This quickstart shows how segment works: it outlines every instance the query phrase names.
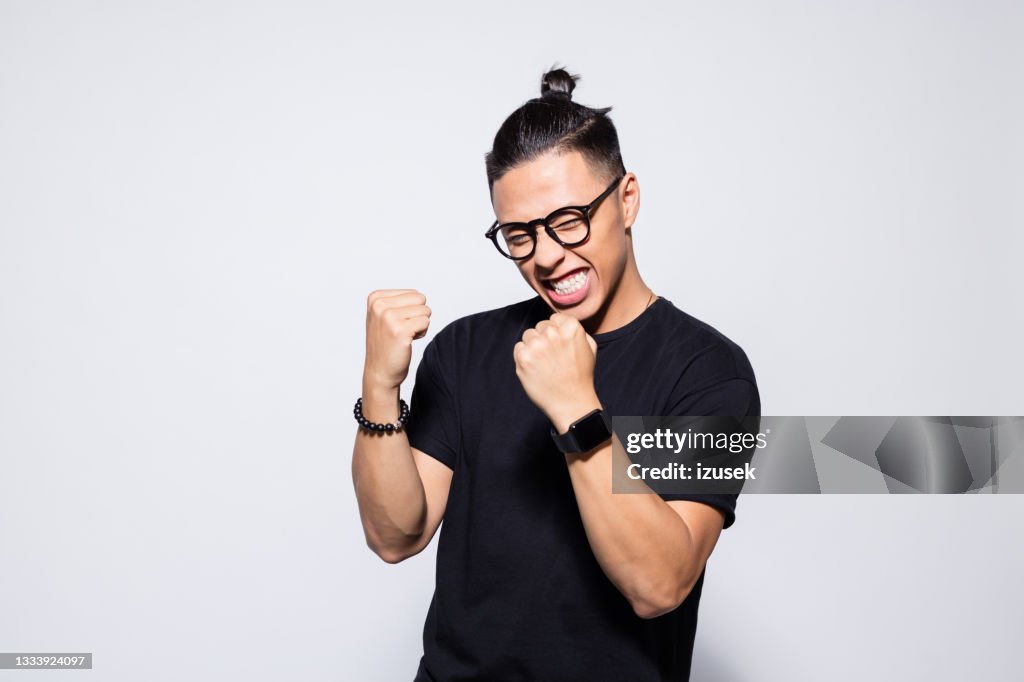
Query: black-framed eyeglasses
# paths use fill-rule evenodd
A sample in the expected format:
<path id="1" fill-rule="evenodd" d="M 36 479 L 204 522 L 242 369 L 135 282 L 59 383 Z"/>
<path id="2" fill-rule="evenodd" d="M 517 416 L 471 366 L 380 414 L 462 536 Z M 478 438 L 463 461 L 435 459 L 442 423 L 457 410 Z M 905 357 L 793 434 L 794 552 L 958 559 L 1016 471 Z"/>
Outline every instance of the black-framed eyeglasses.
<path id="1" fill-rule="evenodd" d="M 590 232 L 590 220 L 592 214 L 603 200 L 616 188 L 626 175 L 622 175 L 610 184 L 600 195 L 586 206 L 568 206 L 557 209 L 545 217 L 532 220 L 528 222 L 493 223 L 484 236 L 492 241 L 499 252 L 506 257 L 517 261 L 526 259 L 533 255 L 537 241 L 537 231 L 540 226 L 544 227 L 546 233 L 556 242 L 565 247 L 572 247 L 580 245 L 588 239 Z"/>

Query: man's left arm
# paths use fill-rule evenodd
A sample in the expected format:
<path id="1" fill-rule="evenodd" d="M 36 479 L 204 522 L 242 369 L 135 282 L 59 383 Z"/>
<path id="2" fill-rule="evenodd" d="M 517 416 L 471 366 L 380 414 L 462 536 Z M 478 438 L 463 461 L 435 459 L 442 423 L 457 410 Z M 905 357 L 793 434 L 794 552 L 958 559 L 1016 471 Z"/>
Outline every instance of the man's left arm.
<path id="1" fill-rule="evenodd" d="M 691 500 L 664 500 L 656 494 L 616 494 L 612 492 L 613 447 L 611 441 L 587 453 L 565 455 L 580 514 L 592 551 L 607 576 L 629 601 L 637 615 L 643 618 L 652 618 L 676 609 L 692 590 L 715 546 L 725 521 L 724 512 L 704 503 Z M 566 430 L 573 419 L 555 421 L 557 429 Z M 601 405 L 595 402 L 592 407 L 583 409 L 582 414 Z"/>
<path id="2" fill-rule="evenodd" d="M 726 520 L 725 511 L 695 500 L 664 500 L 656 494 L 612 494 L 613 446 L 610 440 L 588 452 L 566 455 L 567 465 L 588 541 L 603 571 L 629 601 L 638 617 L 653 618 L 676 609 L 692 590 L 714 548 Z M 517 373 L 527 393 L 551 421 L 557 432 L 564 433 L 574 420 L 601 406 L 593 385 L 593 370 L 596 345 L 574 318 L 557 313 L 526 332 L 514 351 Z M 718 404 L 719 414 L 739 413 L 757 399 L 755 386 L 743 380 L 730 380 L 704 390 L 703 398 Z"/>

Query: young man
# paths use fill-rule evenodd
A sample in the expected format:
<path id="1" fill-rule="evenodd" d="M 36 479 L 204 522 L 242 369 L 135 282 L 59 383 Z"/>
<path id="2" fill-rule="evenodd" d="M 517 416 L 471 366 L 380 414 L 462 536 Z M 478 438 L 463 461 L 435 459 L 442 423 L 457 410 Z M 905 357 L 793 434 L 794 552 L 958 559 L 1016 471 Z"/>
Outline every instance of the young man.
<path id="1" fill-rule="evenodd" d="M 760 405 L 753 372 L 742 350 L 723 335 L 655 295 L 639 275 L 632 245 L 632 228 L 640 206 L 637 176 L 625 171 L 608 109 L 589 109 L 570 100 L 575 78 L 559 68 L 544 75 L 541 97 L 527 102 L 504 123 L 486 160 L 496 221 L 487 233 L 505 262 L 514 264 L 536 295 L 527 300 L 458 319 L 434 335 L 417 370 L 410 411 L 399 400 L 399 387 L 409 371 L 412 342 L 426 334 L 431 312 L 422 293 L 409 289 L 377 290 L 368 296 L 366 357 L 352 472 L 367 543 L 383 560 L 394 564 L 423 550 L 440 526 L 435 593 L 427 615 L 417 681 L 506 680 L 639 682 L 688 679 L 705 565 L 722 530 L 733 523 L 736 496 L 702 494 L 612 494 L 612 442 L 606 418 L 615 415 L 759 415 Z"/>

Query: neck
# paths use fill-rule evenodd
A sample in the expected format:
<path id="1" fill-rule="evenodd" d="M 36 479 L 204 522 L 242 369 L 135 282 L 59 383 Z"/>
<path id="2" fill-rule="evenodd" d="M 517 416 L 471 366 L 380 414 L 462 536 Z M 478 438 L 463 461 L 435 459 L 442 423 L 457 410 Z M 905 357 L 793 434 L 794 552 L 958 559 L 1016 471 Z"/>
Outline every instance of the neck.
<path id="1" fill-rule="evenodd" d="M 615 290 L 610 292 L 604 306 L 593 316 L 582 322 L 584 329 L 591 335 L 609 332 L 624 326 L 639 316 L 652 301 L 653 293 L 640 276 L 634 261 L 631 257 Z"/>

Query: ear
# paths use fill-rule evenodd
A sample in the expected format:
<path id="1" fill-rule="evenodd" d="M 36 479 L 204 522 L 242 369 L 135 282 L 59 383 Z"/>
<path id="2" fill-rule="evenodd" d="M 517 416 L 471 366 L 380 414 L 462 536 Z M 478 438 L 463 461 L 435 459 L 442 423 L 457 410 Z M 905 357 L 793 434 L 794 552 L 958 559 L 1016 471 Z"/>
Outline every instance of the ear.
<path id="1" fill-rule="evenodd" d="M 622 198 L 621 202 L 623 214 L 624 224 L 627 228 L 631 228 L 636 220 L 640 205 L 640 192 L 637 176 L 630 171 L 622 182 Z"/>

